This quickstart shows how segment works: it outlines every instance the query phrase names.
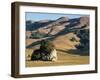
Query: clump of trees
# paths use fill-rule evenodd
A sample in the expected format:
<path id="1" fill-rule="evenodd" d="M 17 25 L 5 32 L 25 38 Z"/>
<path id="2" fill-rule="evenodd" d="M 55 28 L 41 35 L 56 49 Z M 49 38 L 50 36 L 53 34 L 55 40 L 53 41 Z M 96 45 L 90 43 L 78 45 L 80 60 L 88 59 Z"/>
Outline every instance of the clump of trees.
<path id="1" fill-rule="evenodd" d="M 44 50 L 48 52 L 51 52 L 55 47 L 53 43 L 51 41 L 47 40 L 42 40 L 41 43 L 40 49 L 44 51 Z"/>
<path id="2" fill-rule="evenodd" d="M 35 32 L 31 33 L 31 34 L 30 38 L 34 39 L 38 39 L 46 37 L 51 36 L 50 34 L 46 34 Z"/>
<path id="3" fill-rule="evenodd" d="M 81 30 L 77 30 L 75 33 L 80 39 L 80 44 L 75 46 L 77 47 L 76 48 L 80 50 L 87 51 L 89 52 L 89 29 L 85 29 Z"/>
<path id="4" fill-rule="evenodd" d="M 33 52 L 31 58 L 31 60 L 51 60 L 51 56 L 50 56 L 52 51 L 56 48 L 55 47 L 54 45 L 51 41 L 43 40 L 42 40 L 40 44 L 40 48 L 34 51 Z"/>
<path id="5" fill-rule="evenodd" d="M 30 38 L 34 39 L 33 38 L 37 39 L 42 38 L 46 35 L 45 34 L 41 34 L 37 32 L 34 32 L 33 34 L 32 32 Z"/>
<path id="6" fill-rule="evenodd" d="M 73 42 L 75 42 L 73 41 L 78 42 L 76 38 L 74 37 L 73 37 L 69 40 Z"/>

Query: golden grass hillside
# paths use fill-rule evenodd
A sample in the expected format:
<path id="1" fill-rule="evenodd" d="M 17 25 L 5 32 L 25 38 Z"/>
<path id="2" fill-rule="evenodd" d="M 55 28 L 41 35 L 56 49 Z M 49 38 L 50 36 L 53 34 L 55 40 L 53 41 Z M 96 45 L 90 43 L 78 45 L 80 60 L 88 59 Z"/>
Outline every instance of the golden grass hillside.
<path id="1" fill-rule="evenodd" d="M 80 44 L 79 43 L 78 39 L 79 40 L 73 33 L 70 33 L 68 34 L 56 37 L 52 42 L 53 42 L 56 47 L 57 51 L 58 60 L 56 62 L 48 61 L 31 61 L 30 58 L 32 54 L 32 52 L 33 52 L 35 48 L 33 47 L 32 49 L 28 49 L 27 47 L 26 52 L 26 67 L 30 67 L 43 66 L 54 66 L 69 65 L 78 65 L 85 64 L 89 64 L 89 56 L 87 56 L 81 55 L 83 56 L 79 55 L 78 55 L 74 53 L 79 53 L 80 54 L 85 52 L 80 52 L 76 50 L 74 49 L 76 49 L 75 46 L 76 44 Z M 75 41 L 73 41 L 69 40 L 73 37 L 76 37 L 77 38 L 77 42 Z M 71 50 L 73 49 L 76 51 L 73 51 Z M 33 42 L 32 39 L 31 41 Z"/>

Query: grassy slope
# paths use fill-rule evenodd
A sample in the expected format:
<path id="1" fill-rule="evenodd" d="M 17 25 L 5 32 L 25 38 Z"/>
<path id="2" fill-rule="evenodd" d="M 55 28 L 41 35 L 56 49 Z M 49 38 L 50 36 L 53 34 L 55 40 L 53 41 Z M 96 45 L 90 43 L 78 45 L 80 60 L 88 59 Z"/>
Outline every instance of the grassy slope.
<path id="1" fill-rule="evenodd" d="M 52 66 L 63 65 L 74 65 L 85 64 L 89 64 L 89 56 L 82 56 L 74 54 L 73 55 L 74 51 L 73 52 L 69 52 L 70 49 L 75 49 L 74 45 L 80 43 L 78 42 L 72 42 L 69 40 L 73 35 L 74 37 L 73 33 L 71 33 L 63 36 L 60 36 L 53 40 L 53 42 L 55 45 L 57 49 L 57 54 L 58 58 L 57 62 L 47 61 L 30 61 L 30 57 L 33 50 L 34 49 L 26 49 L 26 65 L 27 67 L 40 66 L 51 66 L 54 65 Z"/>

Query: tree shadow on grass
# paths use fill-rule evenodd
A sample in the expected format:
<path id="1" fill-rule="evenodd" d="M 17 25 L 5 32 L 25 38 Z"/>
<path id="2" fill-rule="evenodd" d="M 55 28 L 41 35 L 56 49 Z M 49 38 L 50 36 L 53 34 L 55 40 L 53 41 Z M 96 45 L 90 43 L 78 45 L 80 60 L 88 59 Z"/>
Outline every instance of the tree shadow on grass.
<path id="1" fill-rule="evenodd" d="M 65 53 L 77 55 L 84 56 L 89 56 L 89 51 L 87 51 L 83 50 L 85 51 L 76 49 L 65 50 L 57 49 L 57 50 Z"/>

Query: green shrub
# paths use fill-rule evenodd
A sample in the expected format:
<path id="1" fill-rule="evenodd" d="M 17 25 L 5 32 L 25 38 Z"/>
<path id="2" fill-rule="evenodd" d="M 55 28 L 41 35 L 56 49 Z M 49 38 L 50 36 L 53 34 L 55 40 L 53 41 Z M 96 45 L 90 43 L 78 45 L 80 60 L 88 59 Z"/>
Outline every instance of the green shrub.
<path id="1" fill-rule="evenodd" d="M 34 33 L 32 33 L 30 37 L 31 38 L 36 38 L 37 39 L 45 37 L 45 34 L 41 34 L 36 32 Z"/>
<path id="2" fill-rule="evenodd" d="M 44 38 L 44 37 L 48 37 L 49 36 L 50 38 L 51 35 L 50 34 L 46 34 L 35 32 L 31 34 L 30 38 L 35 39 L 33 38 L 37 39 Z"/>

